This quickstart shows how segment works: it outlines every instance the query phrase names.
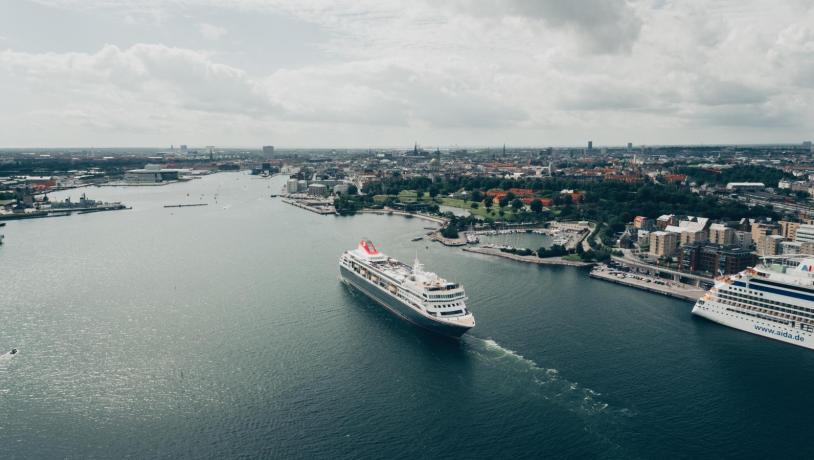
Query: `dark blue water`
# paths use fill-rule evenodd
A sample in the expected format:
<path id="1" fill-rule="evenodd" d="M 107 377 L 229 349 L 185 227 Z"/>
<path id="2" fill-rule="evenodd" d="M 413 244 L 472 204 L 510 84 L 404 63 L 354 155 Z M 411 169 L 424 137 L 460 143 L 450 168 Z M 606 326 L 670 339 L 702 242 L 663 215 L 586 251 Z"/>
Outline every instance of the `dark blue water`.
<path id="1" fill-rule="evenodd" d="M 240 174 L 220 174 L 190 183 L 151 188 L 97 188 L 86 190 L 90 198 L 124 200 L 135 210 L 9 223 L 0 253 L 0 349 L 20 348 L 17 358 L 0 357 L 0 458 L 152 457 L 495 458 L 812 457 L 814 352 L 724 328 L 690 316 L 690 304 L 591 279 L 578 268 L 532 266 L 411 240 L 428 223 L 394 216 L 322 217 L 268 198 L 284 179 L 263 180 Z M 337 281 L 337 257 L 364 236 L 373 239 L 384 252 L 410 262 L 417 253 L 429 269 L 465 284 L 478 325 L 461 343 L 434 337 L 396 319 Z M 207 202 L 207 207 L 164 209 L 163 204 Z"/>

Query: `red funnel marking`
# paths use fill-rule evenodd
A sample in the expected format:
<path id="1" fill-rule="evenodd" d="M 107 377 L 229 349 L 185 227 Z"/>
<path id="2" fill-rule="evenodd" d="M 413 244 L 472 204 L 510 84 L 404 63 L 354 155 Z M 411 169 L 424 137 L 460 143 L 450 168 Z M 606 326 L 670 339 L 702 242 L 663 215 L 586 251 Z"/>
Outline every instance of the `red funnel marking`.
<path id="1" fill-rule="evenodd" d="M 360 247 L 365 250 L 366 253 L 370 255 L 376 255 L 378 254 L 378 250 L 373 246 L 372 242 L 370 242 L 366 240 L 361 240 L 360 243 Z"/>

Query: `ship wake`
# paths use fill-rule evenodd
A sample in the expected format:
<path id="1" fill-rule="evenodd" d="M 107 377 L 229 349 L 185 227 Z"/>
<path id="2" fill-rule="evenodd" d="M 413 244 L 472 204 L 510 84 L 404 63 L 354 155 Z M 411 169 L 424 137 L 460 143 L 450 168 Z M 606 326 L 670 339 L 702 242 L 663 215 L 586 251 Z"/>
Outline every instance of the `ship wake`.
<path id="1" fill-rule="evenodd" d="M 491 339 L 483 339 L 472 336 L 465 336 L 464 341 L 471 352 L 479 358 L 492 365 L 499 368 L 514 385 L 527 381 L 534 394 L 579 415 L 591 415 L 608 414 L 628 416 L 632 415 L 628 409 L 615 409 L 602 399 L 600 393 L 563 377 L 557 369 L 545 368 L 540 366 L 534 361 L 510 349 L 504 347 Z"/>

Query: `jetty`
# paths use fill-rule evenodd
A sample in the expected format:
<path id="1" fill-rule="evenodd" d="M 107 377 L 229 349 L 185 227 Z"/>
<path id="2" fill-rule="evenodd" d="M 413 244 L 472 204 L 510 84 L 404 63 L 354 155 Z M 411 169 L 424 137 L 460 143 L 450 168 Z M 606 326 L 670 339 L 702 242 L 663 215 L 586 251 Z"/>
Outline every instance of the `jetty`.
<path id="1" fill-rule="evenodd" d="M 167 208 L 176 208 L 189 207 L 206 206 L 209 204 L 207 203 L 196 203 L 194 204 L 183 204 L 169 205 L 165 205 L 162 207 Z"/>
<path id="2" fill-rule="evenodd" d="M 333 205 L 312 203 L 286 198 L 281 200 L 285 203 L 322 215 L 336 214 L 336 211 Z"/>
<path id="3" fill-rule="evenodd" d="M 631 287 L 650 292 L 692 302 L 697 301 L 706 291 L 696 286 L 688 285 L 657 277 L 655 278 L 644 275 L 619 271 L 611 269 L 607 266 L 601 265 L 592 270 L 589 276 L 593 278 Z"/>

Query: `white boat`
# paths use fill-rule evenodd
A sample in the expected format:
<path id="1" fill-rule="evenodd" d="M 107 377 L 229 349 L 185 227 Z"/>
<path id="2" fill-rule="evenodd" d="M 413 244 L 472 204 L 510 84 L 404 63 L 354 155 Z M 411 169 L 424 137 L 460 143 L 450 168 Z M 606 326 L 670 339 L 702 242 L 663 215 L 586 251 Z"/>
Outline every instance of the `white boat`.
<path id="1" fill-rule="evenodd" d="M 692 310 L 694 314 L 733 328 L 814 350 L 814 260 L 811 256 L 765 257 L 761 264 L 734 275 L 718 277 L 714 286 L 697 301 Z"/>
<path id="2" fill-rule="evenodd" d="M 356 249 L 347 251 L 339 259 L 340 275 L 343 280 L 397 316 L 418 326 L 436 333 L 457 338 L 476 325 L 474 317 L 466 305 L 466 295 L 463 288 L 460 284 L 448 281 L 431 272 L 424 271 L 423 266 L 417 259 L 411 267 L 378 251 L 370 241 L 362 240 Z"/>

